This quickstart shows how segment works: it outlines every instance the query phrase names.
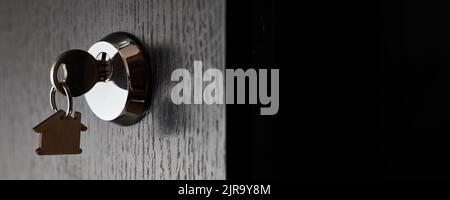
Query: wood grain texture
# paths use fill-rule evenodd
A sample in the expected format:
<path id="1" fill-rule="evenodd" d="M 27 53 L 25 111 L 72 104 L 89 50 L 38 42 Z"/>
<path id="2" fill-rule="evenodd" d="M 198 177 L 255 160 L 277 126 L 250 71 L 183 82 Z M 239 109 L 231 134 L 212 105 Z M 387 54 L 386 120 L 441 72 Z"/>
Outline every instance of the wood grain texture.
<path id="1" fill-rule="evenodd" d="M 0 5 L 0 109 L 0 179 L 225 179 L 225 105 L 174 105 L 170 99 L 170 92 L 175 83 L 170 81 L 171 72 L 176 68 L 188 68 L 192 73 L 194 60 L 202 60 L 204 69 L 213 67 L 221 69 L 225 69 L 225 2 L 221 0 L 161 0 L 139 1 L 107 0 L 84 1 L 50 0 L 35 1 L 15 0 L 1 0 Z M 86 50 L 94 43 L 108 34 L 117 31 L 122 31 L 132 33 L 142 40 L 149 52 L 156 75 L 155 86 L 155 97 L 149 114 L 138 124 L 127 127 L 123 127 L 97 119 L 87 106 L 83 97 L 74 99 L 76 110 L 83 113 L 82 122 L 88 127 L 88 131 L 82 135 L 81 147 L 84 152 L 80 155 L 38 157 L 34 151 L 38 144 L 38 135 L 32 132 L 32 127 L 53 114 L 49 106 L 48 93 L 50 88 L 49 71 L 52 61 L 63 51 L 76 48 Z M 63 97 L 59 102 L 63 103 Z"/>

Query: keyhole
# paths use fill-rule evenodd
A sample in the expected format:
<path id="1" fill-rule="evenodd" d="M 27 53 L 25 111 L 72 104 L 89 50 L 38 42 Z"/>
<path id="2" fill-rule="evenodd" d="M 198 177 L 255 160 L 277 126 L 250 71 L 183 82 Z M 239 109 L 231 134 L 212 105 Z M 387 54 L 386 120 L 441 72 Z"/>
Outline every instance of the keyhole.
<path id="1" fill-rule="evenodd" d="M 106 52 L 102 52 L 98 54 L 96 58 L 97 60 L 106 61 L 110 60 L 109 56 Z"/>
<path id="2" fill-rule="evenodd" d="M 67 69 L 65 64 L 61 64 L 57 72 L 57 78 L 59 81 L 60 82 L 65 82 L 67 78 Z"/>
<path id="3" fill-rule="evenodd" d="M 110 56 L 105 52 L 100 52 L 96 57 L 96 59 L 100 61 L 104 61 L 100 68 L 99 67 L 100 71 L 99 73 L 100 79 L 101 81 L 106 82 L 110 80 L 112 76 L 113 71 L 113 67 L 111 64 Z"/>

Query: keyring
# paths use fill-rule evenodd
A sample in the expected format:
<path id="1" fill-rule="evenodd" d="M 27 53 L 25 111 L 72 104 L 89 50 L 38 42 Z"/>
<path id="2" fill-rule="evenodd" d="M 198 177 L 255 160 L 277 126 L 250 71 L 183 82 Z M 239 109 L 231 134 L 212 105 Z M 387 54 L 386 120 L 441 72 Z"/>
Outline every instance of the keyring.
<path id="1" fill-rule="evenodd" d="M 60 85 L 63 89 L 66 95 L 67 99 L 67 109 L 65 117 L 67 117 L 71 115 L 73 111 L 73 105 L 72 96 L 70 93 L 69 89 L 66 84 L 62 83 L 60 83 Z M 58 111 L 57 104 L 56 106 L 55 94 L 57 90 L 55 86 L 52 86 L 50 90 L 50 101 L 52 109 L 56 112 Z"/>

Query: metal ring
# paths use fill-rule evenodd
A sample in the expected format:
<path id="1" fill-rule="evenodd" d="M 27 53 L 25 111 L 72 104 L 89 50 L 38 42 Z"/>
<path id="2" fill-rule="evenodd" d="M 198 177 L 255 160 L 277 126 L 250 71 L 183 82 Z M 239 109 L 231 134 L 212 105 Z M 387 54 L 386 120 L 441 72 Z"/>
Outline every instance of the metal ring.
<path id="1" fill-rule="evenodd" d="M 57 74 L 60 67 L 62 63 L 60 57 L 62 56 L 60 56 L 55 63 L 51 66 L 50 73 L 50 79 L 53 88 L 57 88 L 61 91 L 62 84 L 61 83 L 58 79 L 58 78 Z"/>
<path id="2" fill-rule="evenodd" d="M 71 95 L 68 87 L 64 83 L 60 83 L 60 84 L 64 91 L 66 95 L 67 99 L 67 109 L 65 117 L 71 116 L 71 115 L 73 111 L 73 106 L 72 95 Z M 55 94 L 57 90 L 55 86 L 52 86 L 50 92 L 50 102 L 52 109 L 56 112 L 58 111 L 57 104 L 56 106 Z"/>

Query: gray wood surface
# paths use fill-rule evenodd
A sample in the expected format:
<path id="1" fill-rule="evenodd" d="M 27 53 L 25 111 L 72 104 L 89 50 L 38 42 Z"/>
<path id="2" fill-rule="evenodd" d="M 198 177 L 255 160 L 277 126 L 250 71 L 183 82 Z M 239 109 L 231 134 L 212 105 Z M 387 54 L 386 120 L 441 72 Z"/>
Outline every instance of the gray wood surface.
<path id="1" fill-rule="evenodd" d="M 212 67 L 225 69 L 225 2 L 221 0 L 166 0 L 134 1 L 114 0 L 92 1 L 42 0 L 38 1 L 20 0 L 1 0 L 0 6 L 0 179 L 225 179 L 225 105 L 174 105 L 170 98 L 171 89 L 175 84 L 170 81 L 170 75 L 175 68 L 186 68 L 193 71 L 193 60 L 202 60 L 204 69 Z M 156 70 L 156 93 L 150 113 L 138 124 L 128 127 L 123 127 L 97 119 L 87 106 L 83 97 L 75 99 L 75 109 L 83 113 L 82 122 L 88 126 L 87 134 L 82 135 L 81 147 L 83 151 L 82 155 L 40 157 L 34 152 L 38 144 L 38 136 L 31 128 L 52 114 L 49 104 L 48 93 L 50 88 L 49 71 L 52 61 L 63 51 L 76 48 L 86 50 L 95 42 L 108 34 L 117 31 L 125 31 L 135 35 L 144 42 L 153 61 L 152 65 Z M 61 106 L 65 106 L 60 96 Z"/>

